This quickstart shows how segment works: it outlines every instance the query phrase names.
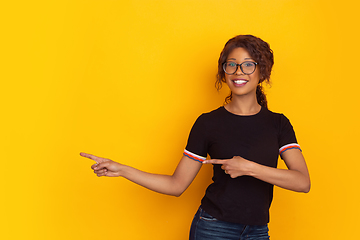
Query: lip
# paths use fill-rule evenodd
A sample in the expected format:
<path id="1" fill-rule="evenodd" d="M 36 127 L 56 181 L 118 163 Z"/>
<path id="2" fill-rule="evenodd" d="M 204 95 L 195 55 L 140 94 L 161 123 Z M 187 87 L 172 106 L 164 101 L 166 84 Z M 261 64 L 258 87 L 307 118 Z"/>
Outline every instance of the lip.
<path id="1" fill-rule="evenodd" d="M 250 81 L 246 79 L 236 78 L 237 79 L 233 79 L 231 80 L 234 86 L 237 87 L 241 87 L 245 85 Z"/>

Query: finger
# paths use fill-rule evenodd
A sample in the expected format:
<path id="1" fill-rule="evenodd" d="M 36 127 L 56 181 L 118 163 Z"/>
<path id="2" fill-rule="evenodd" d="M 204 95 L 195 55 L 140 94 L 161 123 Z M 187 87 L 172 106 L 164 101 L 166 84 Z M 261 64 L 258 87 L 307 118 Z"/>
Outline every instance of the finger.
<path id="1" fill-rule="evenodd" d="M 105 171 L 105 173 L 101 173 L 97 174 L 97 177 L 107 176 L 106 173 Z"/>
<path id="2" fill-rule="evenodd" d="M 97 174 L 102 174 L 107 172 L 107 169 L 103 168 L 105 169 L 95 170 L 94 173 Z"/>
<path id="3" fill-rule="evenodd" d="M 95 156 L 95 155 L 90 154 L 81 152 L 80 155 L 84 157 L 88 158 L 97 162 L 97 163 L 102 161 L 103 159 L 103 158 Z"/>
<path id="4" fill-rule="evenodd" d="M 223 164 L 227 161 L 225 160 L 211 159 L 209 160 L 207 160 L 203 161 L 203 164 Z"/>
<path id="5" fill-rule="evenodd" d="M 95 167 L 92 169 L 97 170 L 98 170 L 106 168 L 110 165 L 110 162 L 104 162 L 96 164 L 92 165 Z"/>

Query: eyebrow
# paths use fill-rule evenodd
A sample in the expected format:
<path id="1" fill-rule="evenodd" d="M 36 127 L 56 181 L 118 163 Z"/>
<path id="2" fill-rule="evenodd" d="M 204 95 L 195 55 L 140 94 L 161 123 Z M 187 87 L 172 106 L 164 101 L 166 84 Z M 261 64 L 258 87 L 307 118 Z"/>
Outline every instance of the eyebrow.
<path id="1" fill-rule="evenodd" d="M 244 60 L 254 60 L 251 58 L 244 58 Z M 230 58 L 227 60 L 237 60 L 234 58 Z"/>

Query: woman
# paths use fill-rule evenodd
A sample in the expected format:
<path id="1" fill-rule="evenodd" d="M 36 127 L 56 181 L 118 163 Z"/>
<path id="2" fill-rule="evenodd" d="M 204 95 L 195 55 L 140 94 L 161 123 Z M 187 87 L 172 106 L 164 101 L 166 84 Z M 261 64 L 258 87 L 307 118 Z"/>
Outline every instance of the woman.
<path id="1" fill-rule="evenodd" d="M 187 145 L 183 155 L 173 175 L 163 175 L 147 173 L 110 160 L 83 153 L 80 154 L 98 162 L 91 167 L 98 176 L 122 176 L 138 184 L 154 191 L 175 196 L 179 196 L 186 190 L 197 174 L 203 164 L 213 164 L 214 171 L 213 182 L 207 189 L 198 211 L 195 215 L 190 232 L 190 239 L 196 240 L 247 239 L 269 239 L 268 233 L 269 209 L 273 195 L 273 185 L 299 192 L 308 192 L 310 188 L 310 179 L 306 164 L 292 127 L 289 121 L 284 115 L 272 112 L 267 109 L 267 102 L 261 86 L 262 82 L 269 82 L 273 61 L 273 53 L 268 44 L 262 40 L 251 35 L 239 35 L 229 40 L 220 55 L 218 63 L 218 71 L 216 85 L 219 90 L 224 82 L 229 86 L 231 92 L 225 101 L 225 105 L 209 113 L 202 114 L 195 123 L 190 133 Z M 279 154 L 289 169 L 276 169 Z M 205 160 L 208 153 L 212 160 Z"/>

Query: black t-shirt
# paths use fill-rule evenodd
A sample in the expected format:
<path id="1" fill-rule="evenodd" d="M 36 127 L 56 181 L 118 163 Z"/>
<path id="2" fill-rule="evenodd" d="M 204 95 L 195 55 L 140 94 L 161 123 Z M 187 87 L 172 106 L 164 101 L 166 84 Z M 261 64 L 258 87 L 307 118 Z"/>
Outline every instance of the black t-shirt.
<path id="1" fill-rule="evenodd" d="M 267 166 L 276 168 L 279 154 L 289 149 L 294 148 L 300 149 L 292 126 L 287 118 L 282 114 L 274 113 L 263 107 L 261 108 L 260 112 L 254 115 L 246 116 L 235 115 L 227 111 L 223 106 L 211 112 L 203 114 L 198 118 L 192 128 L 184 154 L 185 155 L 197 161 L 203 162 L 208 155 L 213 159 L 229 159 L 235 156 L 240 156 L 248 160 Z M 213 165 L 213 183 L 207 188 L 206 193 L 202 200 L 202 208 L 211 215 L 220 220 L 250 225 L 263 225 L 269 222 L 269 209 L 273 196 L 273 185 L 249 176 L 244 176 L 232 178 L 221 169 L 221 165 Z"/>

